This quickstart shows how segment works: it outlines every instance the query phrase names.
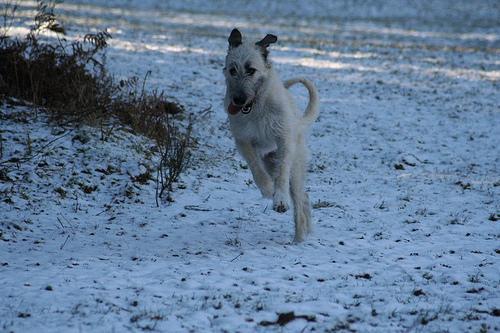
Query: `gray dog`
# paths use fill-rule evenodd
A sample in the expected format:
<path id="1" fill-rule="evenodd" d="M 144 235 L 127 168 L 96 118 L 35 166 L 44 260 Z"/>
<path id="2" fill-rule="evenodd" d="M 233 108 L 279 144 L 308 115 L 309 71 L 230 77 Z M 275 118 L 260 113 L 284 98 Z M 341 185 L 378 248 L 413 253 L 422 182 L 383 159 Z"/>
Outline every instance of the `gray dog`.
<path id="1" fill-rule="evenodd" d="M 268 46 L 277 41 L 277 37 L 269 34 L 260 41 L 253 43 L 242 40 L 242 34 L 234 28 L 229 37 L 229 47 L 224 70 L 226 82 L 225 108 L 229 115 L 230 126 L 237 148 L 249 165 L 255 182 L 264 197 L 273 198 L 273 209 L 281 214 L 290 208 L 290 196 L 293 202 L 294 210 L 295 234 L 294 242 L 301 242 L 312 229 L 310 201 L 304 187 L 307 158 L 308 154 L 305 139 L 307 129 L 316 120 L 319 110 L 319 98 L 314 85 L 308 80 L 301 78 L 292 79 L 282 83 L 268 58 Z M 297 107 L 287 88 L 296 83 L 302 83 L 309 91 L 309 102 L 304 115 Z"/>

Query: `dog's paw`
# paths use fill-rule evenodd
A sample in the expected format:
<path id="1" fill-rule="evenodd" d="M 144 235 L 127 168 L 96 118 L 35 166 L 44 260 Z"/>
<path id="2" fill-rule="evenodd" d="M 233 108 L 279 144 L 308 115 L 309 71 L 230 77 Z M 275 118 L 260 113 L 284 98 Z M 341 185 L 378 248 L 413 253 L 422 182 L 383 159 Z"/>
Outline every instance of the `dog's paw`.
<path id="1" fill-rule="evenodd" d="M 292 244 L 297 245 L 303 242 L 305 239 L 304 235 L 300 235 L 302 234 L 298 235 L 295 235 L 294 239 L 293 240 Z"/>
<path id="2" fill-rule="evenodd" d="M 273 210 L 279 213 L 283 213 L 287 211 L 290 207 L 289 202 L 289 198 L 282 194 L 282 193 L 277 192 L 274 194 L 273 201 Z"/>
<path id="3" fill-rule="evenodd" d="M 285 213 L 289 208 L 289 204 L 283 201 L 273 202 L 273 210 L 279 213 Z"/>

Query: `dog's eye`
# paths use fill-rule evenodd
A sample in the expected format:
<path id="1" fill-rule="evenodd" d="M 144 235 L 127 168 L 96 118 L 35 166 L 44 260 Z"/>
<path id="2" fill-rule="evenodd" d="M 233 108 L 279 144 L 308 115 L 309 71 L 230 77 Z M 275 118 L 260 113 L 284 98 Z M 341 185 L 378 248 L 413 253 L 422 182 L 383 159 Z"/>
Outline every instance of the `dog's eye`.
<path id="1" fill-rule="evenodd" d="M 249 75 L 253 75 L 256 71 L 256 69 L 254 68 L 248 68 L 246 71 L 247 74 Z"/>
<path id="2" fill-rule="evenodd" d="M 230 69 L 229 72 L 231 76 L 235 76 L 237 71 L 236 70 L 234 67 Z"/>

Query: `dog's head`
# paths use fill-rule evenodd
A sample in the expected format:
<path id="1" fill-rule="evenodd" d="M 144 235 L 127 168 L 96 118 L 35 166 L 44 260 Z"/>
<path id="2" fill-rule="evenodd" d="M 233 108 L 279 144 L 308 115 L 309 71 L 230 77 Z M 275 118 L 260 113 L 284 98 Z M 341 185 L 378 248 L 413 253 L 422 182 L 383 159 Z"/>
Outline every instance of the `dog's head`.
<path id="1" fill-rule="evenodd" d="M 261 86 L 268 76 L 271 65 L 268 59 L 268 46 L 277 41 L 277 37 L 270 34 L 266 35 L 263 39 L 255 43 L 244 41 L 239 30 L 233 29 L 228 39 L 229 46 L 224 69 L 224 73 L 231 105 L 237 113 L 240 109 L 253 102 Z"/>

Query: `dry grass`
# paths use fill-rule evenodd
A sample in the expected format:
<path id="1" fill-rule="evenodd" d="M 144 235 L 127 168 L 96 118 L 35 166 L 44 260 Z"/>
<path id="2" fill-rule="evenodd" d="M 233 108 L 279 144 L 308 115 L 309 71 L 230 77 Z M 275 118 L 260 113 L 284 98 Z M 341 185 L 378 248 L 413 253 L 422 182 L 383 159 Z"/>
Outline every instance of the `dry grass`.
<path id="1" fill-rule="evenodd" d="M 142 81 L 137 78 L 116 82 L 111 75 L 107 73 L 105 63 L 105 50 L 111 35 L 106 31 L 85 35 L 84 39 L 69 42 L 64 38 L 65 30 L 54 13 L 55 1 L 38 1 L 37 13 L 34 19 L 34 23 L 26 37 L 22 39 L 9 37 L 8 31 L 16 11 L 16 5 L 5 4 L 3 16 L 3 24 L 0 30 L 0 102 L 11 101 L 13 97 L 18 101 L 24 101 L 38 109 L 43 109 L 54 123 L 78 126 L 82 123 L 101 127 L 104 139 L 113 132 L 116 122 L 129 128 L 135 133 L 147 136 L 155 141 L 157 150 L 161 155 L 158 170 L 158 198 L 170 192 L 173 184 L 187 165 L 191 145 L 190 124 L 183 131 L 174 116 L 184 111 L 182 106 L 166 99 L 163 92 L 148 92 L 144 89 L 148 74 Z M 40 32 L 49 30 L 57 37 L 50 42 L 40 39 Z"/>
<path id="2" fill-rule="evenodd" d="M 0 40 L 0 98 L 15 97 L 46 109 L 54 121 L 89 121 L 97 119 L 106 114 L 112 103 L 113 97 L 116 91 L 111 78 L 106 72 L 103 64 L 97 58 L 107 46 L 107 40 L 111 37 L 106 31 L 86 35 L 82 41 L 66 42 L 64 38 L 60 38 L 64 33 L 64 29 L 56 20 L 53 6 L 40 1 L 34 23 L 25 39 L 12 38 L 4 31 Z M 57 34 L 57 42 L 51 43 L 40 41 L 40 32 L 48 30 Z M 4 21 L 10 18 L 4 15 Z M 11 14 L 15 13 L 14 6 Z M 10 25 L 4 22 L 4 26 Z"/>

